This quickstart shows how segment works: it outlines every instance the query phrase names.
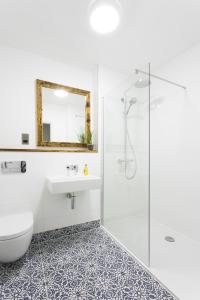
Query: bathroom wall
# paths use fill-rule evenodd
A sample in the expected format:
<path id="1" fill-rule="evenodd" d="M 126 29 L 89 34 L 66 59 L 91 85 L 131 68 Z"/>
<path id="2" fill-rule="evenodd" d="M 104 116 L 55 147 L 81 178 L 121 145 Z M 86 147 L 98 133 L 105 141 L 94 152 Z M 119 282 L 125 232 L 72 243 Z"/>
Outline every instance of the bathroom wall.
<path id="1" fill-rule="evenodd" d="M 98 120 L 96 110 L 97 105 L 98 107 L 97 98 L 92 96 L 96 93 L 93 81 L 93 70 L 82 69 L 73 66 L 60 63 L 23 51 L 0 46 L 0 58 L 1 70 L 0 74 L 1 90 L 1 106 L 3 113 L 0 119 L 0 147 L 8 148 L 9 147 L 20 147 L 24 148 L 24 145 L 21 145 L 21 133 L 30 133 L 30 145 L 26 148 L 33 148 L 36 144 L 36 125 L 35 112 L 36 108 L 35 93 L 35 80 L 40 79 L 61 84 L 92 91 L 91 106 L 95 116 L 92 120 L 92 125 L 95 135 L 98 130 Z"/>
<path id="2" fill-rule="evenodd" d="M 84 163 L 88 164 L 90 174 L 100 175 L 100 153 L 50 153 L 0 152 L 0 162 L 7 160 L 27 160 L 27 174 L 11 174 L 3 175 L 0 171 L 0 215 L 22 211 L 29 209 L 34 212 L 35 232 L 43 231 L 98 219 L 100 218 L 100 191 L 92 191 L 79 194 L 76 201 L 76 208 L 72 211 L 70 207 L 70 201 L 63 196 L 54 196 L 49 193 L 46 184 L 46 177 L 62 174 L 66 174 L 66 164 L 78 164 L 82 172 Z M 6 47 L 0 47 L 0 109 L 1 113 L 0 124 L 0 147 L 8 148 L 9 147 L 25 148 L 20 143 L 21 133 L 30 133 L 30 144 L 27 148 L 34 148 L 36 144 L 35 103 L 35 79 L 41 79 L 93 91 L 92 94 L 97 94 L 94 88 L 93 70 L 86 70 L 56 62 L 37 55 L 19 50 Z M 97 97 L 92 97 L 92 106 L 95 112 L 95 118 L 93 118 L 93 128 L 97 131 L 98 124 L 97 105 Z"/>
<path id="3" fill-rule="evenodd" d="M 160 68 L 154 70 L 152 67 L 152 72 L 170 80 L 177 82 L 186 86 L 186 91 L 163 82 L 152 79 L 151 92 L 151 188 L 151 207 L 152 217 L 174 229 L 196 240 L 200 240 L 200 236 L 199 232 L 200 224 L 199 211 L 200 213 L 200 186 L 199 182 L 200 176 L 200 137 L 199 133 L 200 125 L 200 77 L 199 73 L 200 67 L 200 44 L 197 44 L 164 65 Z"/>

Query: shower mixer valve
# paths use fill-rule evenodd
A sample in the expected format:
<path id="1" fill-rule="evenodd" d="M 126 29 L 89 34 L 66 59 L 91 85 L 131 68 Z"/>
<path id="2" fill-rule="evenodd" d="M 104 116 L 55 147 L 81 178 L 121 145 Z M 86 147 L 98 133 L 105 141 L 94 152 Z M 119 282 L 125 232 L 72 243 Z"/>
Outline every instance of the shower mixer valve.
<path id="1" fill-rule="evenodd" d="M 135 160 L 132 159 L 125 159 L 127 160 L 123 159 L 118 159 L 118 162 L 119 164 L 132 162 Z"/>

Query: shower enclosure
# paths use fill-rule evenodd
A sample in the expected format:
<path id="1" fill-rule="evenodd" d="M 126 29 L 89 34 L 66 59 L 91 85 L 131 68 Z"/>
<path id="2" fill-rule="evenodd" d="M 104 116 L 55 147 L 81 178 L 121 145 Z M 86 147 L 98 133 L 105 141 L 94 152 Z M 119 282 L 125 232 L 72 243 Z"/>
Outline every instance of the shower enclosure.
<path id="1" fill-rule="evenodd" d="M 187 158 L 182 150 L 186 145 L 181 143 L 188 112 L 187 90 L 185 86 L 170 80 L 170 75 L 167 79 L 157 76 L 156 72 L 151 71 L 149 65 L 140 70 L 136 70 L 124 81 L 116 86 L 104 96 L 103 103 L 104 126 L 103 135 L 103 161 L 104 177 L 102 222 L 104 227 L 118 242 L 141 262 L 177 296 L 182 300 L 196 300 L 200 292 L 199 286 L 200 278 L 200 243 L 188 236 L 186 230 L 192 229 L 193 224 L 188 224 L 181 214 L 181 206 L 188 204 L 188 198 L 183 195 L 182 184 L 187 185 L 188 175 L 184 166 Z M 190 164 L 186 170 L 190 170 Z"/>

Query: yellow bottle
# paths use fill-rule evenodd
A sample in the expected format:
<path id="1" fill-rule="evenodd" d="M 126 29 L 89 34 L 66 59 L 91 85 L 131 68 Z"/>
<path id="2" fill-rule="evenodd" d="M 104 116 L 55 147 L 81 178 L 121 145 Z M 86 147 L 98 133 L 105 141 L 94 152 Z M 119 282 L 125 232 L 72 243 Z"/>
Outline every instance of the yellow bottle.
<path id="1" fill-rule="evenodd" d="M 88 168 L 87 164 L 85 164 L 84 169 L 83 171 L 85 176 L 88 176 Z"/>

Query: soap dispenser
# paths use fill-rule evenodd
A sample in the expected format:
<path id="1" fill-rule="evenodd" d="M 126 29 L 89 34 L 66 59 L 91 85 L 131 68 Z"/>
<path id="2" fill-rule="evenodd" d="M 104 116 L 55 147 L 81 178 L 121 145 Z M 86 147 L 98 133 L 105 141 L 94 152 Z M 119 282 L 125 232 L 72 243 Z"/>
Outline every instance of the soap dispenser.
<path id="1" fill-rule="evenodd" d="M 88 168 L 87 164 L 85 164 L 83 172 L 85 176 L 88 176 Z"/>

